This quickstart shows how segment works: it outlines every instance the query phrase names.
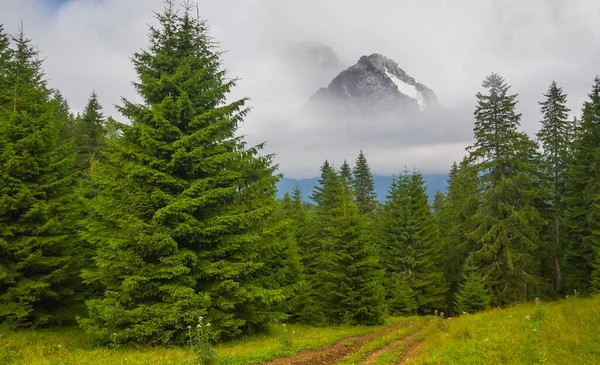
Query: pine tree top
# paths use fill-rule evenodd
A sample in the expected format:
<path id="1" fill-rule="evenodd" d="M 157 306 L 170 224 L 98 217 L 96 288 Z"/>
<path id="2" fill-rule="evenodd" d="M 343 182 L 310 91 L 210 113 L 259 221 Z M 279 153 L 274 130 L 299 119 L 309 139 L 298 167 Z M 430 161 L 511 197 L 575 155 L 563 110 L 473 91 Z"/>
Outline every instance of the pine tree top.
<path id="1" fill-rule="evenodd" d="M 517 98 L 518 94 L 508 94 L 510 88 L 499 74 L 492 73 L 483 81 L 482 85 L 488 92 L 485 94 L 478 92 L 476 96 L 477 100 L 477 105 L 474 113 L 475 119 L 474 132 L 475 140 L 475 144 L 469 148 L 473 156 L 485 161 L 494 160 L 500 160 L 508 158 L 511 152 L 510 144 L 516 139 L 520 139 L 520 133 L 516 130 L 520 125 L 521 114 L 515 112 L 515 108 L 517 104 Z"/>
<path id="2" fill-rule="evenodd" d="M 350 166 L 347 162 L 345 159 L 339 170 L 340 176 L 346 185 L 351 186 L 352 184 L 352 170 Z"/>
<path id="3" fill-rule="evenodd" d="M 356 160 L 355 166 L 352 171 L 354 177 L 353 182 L 354 192 L 359 210 L 361 214 L 370 214 L 374 212 L 377 206 L 375 189 L 373 176 L 366 158 L 362 150 L 361 150 Z"/>

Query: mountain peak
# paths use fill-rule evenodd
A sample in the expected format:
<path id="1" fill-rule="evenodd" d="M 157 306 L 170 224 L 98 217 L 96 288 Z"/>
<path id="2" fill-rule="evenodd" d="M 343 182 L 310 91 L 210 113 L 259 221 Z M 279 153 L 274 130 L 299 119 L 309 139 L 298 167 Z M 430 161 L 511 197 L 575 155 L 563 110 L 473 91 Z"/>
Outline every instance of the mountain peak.
<path id="1" fill-rule="evenodd" d="M 310 100 L 315 101 L 325 101 L 329 103 L 341 104 L 345 110 L 357 111 L 357 108 L 370 112 L 374 109 L 378 109 L 402 111 L 410 110 L 422 112 L 438 104 L 437 97 L 433 91 L 410 76 L 394 61 L 380 54 L 374 54 L 362 56 L 355 65 L 343 71 L 325 88 L 320 89 Z"/>

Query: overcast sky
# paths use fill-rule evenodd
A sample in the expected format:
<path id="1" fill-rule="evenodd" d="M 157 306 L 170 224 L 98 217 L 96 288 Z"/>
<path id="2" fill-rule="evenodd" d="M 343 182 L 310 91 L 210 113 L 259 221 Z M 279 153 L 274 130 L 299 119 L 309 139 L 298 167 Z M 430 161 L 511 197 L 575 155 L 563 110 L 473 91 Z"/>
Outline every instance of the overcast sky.
<path id="1" fill-rule="evenodd" d="M 267 140 L 267 151 L 277 153 L 281 171 L 288 177 L 308 177 L 318 174 L 318 168 L 326 157 L 339 165 L 342 159 L 354 160 L 359 150 L 363 149 L 375 174 L 393 174 L 407 165 L 425 172 L 446 172 L 451 163 L 464 155 L 464 149 L 471 141 L 475 95 L 486 75 L 493 71 L 500 73 L 520 96 L 519 111 L 523 113 L 522 128 L 532 135 L 539 127 L 538 103 L 554 78 L 569 96 L 569 105 L 578 116 L 594 77 L 600 70 L 600 0 L 368 0 L 200 0 L 200 15 L 208 21 L 212 35 L 226 53 L 223 57 L 230 76 L 241 78 L 231 98 L 246 96 L 252 97 L 253 111 L 240 130 L 252 144 Z M 130 62 L 131 53 L 147 45 L 147 24 L 153 22 L 152 10 L 162 10 L 162 0 L 2 0 L 0 21 L 8 32 L 15 32 L 22 18 L 26 32 L 46 59 L 44 68 L 52 86 L 60 89 L 74 110 L 82 109 L 91 91 L 96 89 L 107 114 L 122 120 L 111 105 L 120 103 L 120 96 L 136 99 L 131 83 L 136 77 Z M 291 80 L 295 75 L 278 71 L 273 65 L 280 51 L 287 45 L 301 41 L 319 41 L 332 47 L 346 65 L 353 65 L 363 54 L 380 53 L 394 60 L 410 75 L 433 90 L 447 110 L 447 118 L 438 118 L 419 128 L 409 129 L 396 126 L 346 138 L 331 137 L 328 126 L 289 119 L 298 103 L 311 95 L 281 96 L 276 86 Z"/>

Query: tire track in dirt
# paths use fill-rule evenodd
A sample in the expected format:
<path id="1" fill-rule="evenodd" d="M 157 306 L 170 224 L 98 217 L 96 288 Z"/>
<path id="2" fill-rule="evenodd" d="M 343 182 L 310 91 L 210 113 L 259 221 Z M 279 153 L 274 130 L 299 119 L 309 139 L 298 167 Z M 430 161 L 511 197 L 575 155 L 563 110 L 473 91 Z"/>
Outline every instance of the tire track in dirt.
<path id="1" fill-rule="evenodd" d="M 403 322 L 379 331 L 364 335 L 345 338 L 325 348 L 310 350 L 305 350 L 291 356 L 282 358 L 278 358 L 268 362 L 263 363 L 263 365 L 334 365 L 341 361 L 347 356 L 357 351 L 366 343 L 375 338 L 380 336 L 410 325 L 410 322 Z"/>
<path id="2" fill-rule="evenodd" d="M 405 342 L 405 348 L 402 354 L 402 360 L 397 365 L 406 365 L 408 362 L 410 360 L 416 356 L 421 348 L 422 342 L 415 339 L 415 334 L 407 338 Z"/>
<path id="3" fill-rule="evenodd" d="M 389 343 L 385 346 L 370 353 L 367 357 L 362 363 L 366 365 L 371 364 L 377 360 L 384 352 L 392 350 L 393 351 L 402 344 L 404 345 L 401 351 L 402 355 L 402 361 L 398 364 L 405 364 L 405 360 L 414 355 L 420 346 L 421 342 L 416 340 L 415 337 L 421 332 L 421 328 L 418 331 L 412 334 L 407 335 L 399 339 L 393 341 Z"/>

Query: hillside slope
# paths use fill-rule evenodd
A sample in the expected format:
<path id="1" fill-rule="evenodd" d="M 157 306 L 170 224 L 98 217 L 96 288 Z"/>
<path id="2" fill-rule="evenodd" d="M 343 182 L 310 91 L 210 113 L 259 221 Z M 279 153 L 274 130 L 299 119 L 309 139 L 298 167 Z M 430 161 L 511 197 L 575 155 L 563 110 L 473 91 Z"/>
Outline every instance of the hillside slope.
<path id="1" fill-rule="evenodd" d="M 547 303 L 529 303 L 506 309 L 496 309 L 473 315 L 466 315 L 442 320 L 438 319 L 423 334 L 425 339 L 419 354 L 405 363 L 414 365 L 435 364 L 473 364 L 571 364 L 575 365 L 600 364 L 600 296 L 587 299 L 574 298 Z"/>

